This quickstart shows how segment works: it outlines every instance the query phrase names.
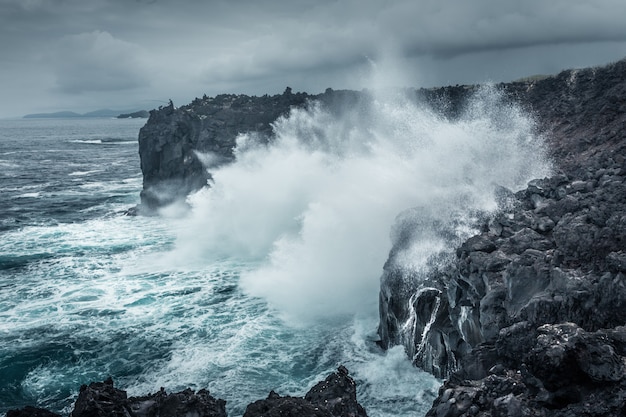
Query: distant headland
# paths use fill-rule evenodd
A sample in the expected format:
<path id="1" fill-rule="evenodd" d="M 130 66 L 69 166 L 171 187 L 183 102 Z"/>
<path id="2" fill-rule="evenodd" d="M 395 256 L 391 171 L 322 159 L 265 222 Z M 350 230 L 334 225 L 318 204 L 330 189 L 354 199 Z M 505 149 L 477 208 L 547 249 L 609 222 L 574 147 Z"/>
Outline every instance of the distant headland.
<path id="1" fill-rule="evenodd" d="M 117 110 L 101 109 L 94 111 L 81 114 L 70 111 L 62 111 L 50 113 L 42 113 L 28 114 L 22 117 L 25 118 L 92 118 L 103 117 L 124 119 L 127 118 L 149 118 L 149 112 L 145 110 L 130 111 L 124 112 Z"/>

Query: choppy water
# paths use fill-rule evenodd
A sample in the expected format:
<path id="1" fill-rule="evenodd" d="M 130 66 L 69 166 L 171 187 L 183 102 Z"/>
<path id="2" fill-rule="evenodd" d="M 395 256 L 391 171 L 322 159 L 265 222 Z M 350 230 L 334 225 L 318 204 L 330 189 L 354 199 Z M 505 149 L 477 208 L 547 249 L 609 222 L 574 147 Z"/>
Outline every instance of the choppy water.
<path id="1" fill-rule="evenodd" d="M 206 250 L 215 250 L 216 234 L 207 238 L 213 243 L 204 245 L 203 229 L 206 225 L 202 196 L 196 197 L 195 212 L 183 218 L 171 215 L 149 218 L 123 216 L 124 211 L 137 203 L 141 184 L 136 137 L 144 120 L 88 119 L 29 119 L 0 121 L 0 379 L 0 413 L 29 404 L 68 414 L 81 384 L 113 377 L 117 386 L 136 396 L 165 387 L 168 391 L 208 387 L 215 396 L 225 399 L 230 416 L 242 415 L 246 404 L 266 396 L 273 389 L 282 394 L 303 395 L 314 383 L 343 363 L 358 382 L 359 399 L 371 416 L 423 416 L 434 398 L 439 382 L 410 365 L 400 347 L 382 353 L 375 344 L 376 312 L 369 307 L 355 315 L 341 308 L 338 315 L 313 315 L 303 323 L 282 320 L 293 308 L 276 301 L 293 283 L 271 283 L 272 274 L 263 274 L 251 288 L 250 280 L 267 266 L 265 255 L 243 256 L 240 249 L 205 257 Z M 254 247 L 268 246 L 273 260 L 277 260 L 276 235 Z M 324 276 L 321 290 L 315 288 L 311 299 L 320 300 L 320 292 L 335 293 Z M 375 305 L 378 294 L 368 282 L 364 304 Z M 324 198 L 316 206 L 306 199 L 304 208 L 324 209 Z M 299 292 L 295 301 L 302 306 L 313 305 Z M 356 287 L 337 288 L 341 297 Z M 203 251 L 190 250 L 196 241 Z M 343 240 L 350 229 L 337 236 Z M 299 254 L 308 247 L 298 246 Z"/>

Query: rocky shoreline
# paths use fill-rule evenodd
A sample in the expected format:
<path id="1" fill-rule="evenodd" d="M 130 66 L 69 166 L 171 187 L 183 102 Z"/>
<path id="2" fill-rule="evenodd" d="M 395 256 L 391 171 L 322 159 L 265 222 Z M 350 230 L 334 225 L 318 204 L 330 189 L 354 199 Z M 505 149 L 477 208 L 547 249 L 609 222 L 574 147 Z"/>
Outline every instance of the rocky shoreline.
<path id="1" fill-rule="evenodd" d="M 384 346 L 403 344 L 415 364 L 438 376 L 448 378 L 427 416 L 591 416 L 624 415 L 626 411 L 626 166 L 626 60 L 606 67 L 565 72 L 522 88 L 519 84 L 504 85 L 505 89 L 537 116 L 559 172 L 552 177 L 530 181 L 526 189 L 515 194 L 505 189 L 498 190 L 502 211 L 479 226 L 481 233 L 464 242 L 444 267 L 434 267 L 427 277 L 415 280 L 394 263 L 393 255 L 387 263 L 382 281 L 380 334 Z"/>
<path id="2" fill-rule="evenodd" d="M 128 397 L 126 392 L 115 387 L 111 378 L 101 382 L 94 382 L 82 386 L 70 417 L 175 417 L 184 416 L 207 417 L 226 417 L 226 401 L 214 398 L 208 390 L 202 389 L 196 392 L 190 389 L 175 393 L 168 394 L 163 388 L 156 393 L 138 397 Z M 345 367 L 340 366 L 337 370 L 311 388 L 304 397 L 281 396 L 272 390 L 267 397 L 249 404 L 243 417 L 297 417 L 301 416 L 322 417 L 367 417 L 366 412 L 356 399 L 356 385 Z M 60 415 L 41 408 L 27 407 L 21 409 L 8 411 L 6 417 L 60 417 Z"/>
<path id="3" fill-rule="evenodd" d="M 552 177 L 532 180 L 526 189 L 516 193 L 501 187 L 496 191 L 501 208 L 498 215 L 479 217 L 479 234 L 470 238 L 418 281 L 395 264 L 392 250 L 381 280 L 379 332 L 383 348 L 402 343 L 414 364 L 446 380 L 427 416 L 591 416 L 626 415 L 626 59 L 604 67 L 569 71 L 541 80 L 502 84 L 497 87 L 535 116 L 557 170 Z M 140 212 L 148 213 L 205 185 L 209 176 L 201 160 L 210 154 L 214 165 L 232 161 L 236 134 L 253 131 L 270 141 L 273 121 L 292 107 L 306 106 L 311 98 L 337 110 L 347 103 L 362 105 L 366 92 L 328 91 L 316 97 L 287 89 L 283 95 L 258 97 L 228 95 L 200 99 L 176 109 L 172 104 L 154 111 L 138 137 L 144 182 Z M 212 398 L 207 391 L 167 394 L 163 391 L 146 397 L 130 398 L 107 381 L 82 387 L 73 417 L 84 416 L 225 415 L 223 401 Z M 354 382 L 342 366 L 302 398 L 282 397 L 274 393 L 250 405 L 245 415 L 362 416 L 366 412 L 357 404 Z M 415 96 L 452 120 L 476 87 L 458 86 L 416 91 Z M 36 408 L 9 412 L 7 416 L 52 416 Z"/>

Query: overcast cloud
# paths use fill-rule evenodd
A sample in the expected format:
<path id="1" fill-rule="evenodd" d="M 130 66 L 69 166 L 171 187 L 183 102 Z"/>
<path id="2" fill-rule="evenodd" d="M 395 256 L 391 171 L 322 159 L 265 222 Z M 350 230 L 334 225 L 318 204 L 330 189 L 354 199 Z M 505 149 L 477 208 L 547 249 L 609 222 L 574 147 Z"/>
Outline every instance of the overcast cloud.
<path id="1" fill-rule="evenodd" d="M 626 2 L 622 0 L 472 0 L 154 0 L 0 0 L 0 90 L 2 94 L 0 117 L 10 117 L 35 112 L 66 110 L 83 112 L 106 107 L 118 109 L 153 108 L 172 98 L 176 104 L 184 104 L 198 96 L 228 92 L 252 94 L 279 93 L 288 85 L 297 91 L 318 93 L 329 87 L 337 89 L 392 85 L 413 87 L 510 80 L 529 75 L 555 73 L 562 69 L 605 64 L 626 57 Z"/>

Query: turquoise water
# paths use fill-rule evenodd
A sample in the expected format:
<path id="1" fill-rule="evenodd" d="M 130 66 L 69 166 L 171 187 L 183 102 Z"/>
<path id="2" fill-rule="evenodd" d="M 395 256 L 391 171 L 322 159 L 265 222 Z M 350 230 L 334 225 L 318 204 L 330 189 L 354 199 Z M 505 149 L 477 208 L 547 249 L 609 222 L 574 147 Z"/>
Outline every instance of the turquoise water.
<path id="1" fill-rule="evenodd" d="M 112 377 L 118 387 L 138 396 L 164 387 L 170 392 L 188 387 L 209 389 L 215 396 L 226 399 L 229 416 L 242 415 L 247 403 L 266 397 L 271 389 L 283 394 L 303 395 L 313 384 L 343 363 L 357 381 L 359 399 L 371 416 L 423 416 L 434 398 L 439 382 L 411 365 L 400 347 L 382 353 L 375 344 L 377 316 L 374 308 L 378 295 L 371 284 L 359 298 L 369 307 L 352 315 L 344 309 L 333 315 L 312 314 L 307 320 L 291 320 L 285 315 L 294 309 L 277 302 L 275 297 L 290 298 L 280 290 L 292 288 L 263 276 L 252 289 L 249 281 L 266 261 L 265 257 L 239 250 L 224 250 L 205 256 L 216 244 L 206 244 L 203 234 L 207 219 L 201 215 L 202 204 L 197 203 L 193 212 L 167 212 L 159 217 L 127 217 L 123 212 L 138 203 L 141 181 L 136 135 L 145 120 L 89 119 L 29 119 L 0 121 L 0 375 L 0 413 L 30 404 L 68 415 L 81 384 Z M 328 283 L 316 293 L 294 296 L 300 306 L 318 306 L 321 292 L 335 293 Z"/>

